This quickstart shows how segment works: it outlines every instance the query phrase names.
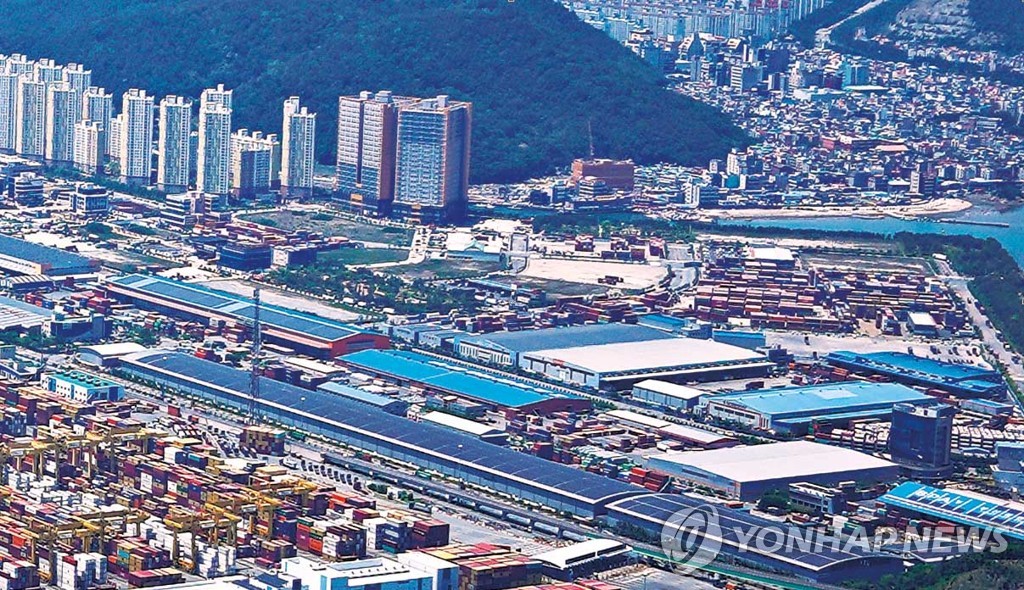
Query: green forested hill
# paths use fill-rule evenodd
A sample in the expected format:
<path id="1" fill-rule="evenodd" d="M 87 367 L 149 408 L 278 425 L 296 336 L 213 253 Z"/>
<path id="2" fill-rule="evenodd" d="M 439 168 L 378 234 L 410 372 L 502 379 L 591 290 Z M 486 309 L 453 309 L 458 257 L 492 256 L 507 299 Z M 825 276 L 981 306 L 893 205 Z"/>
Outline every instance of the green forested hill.
<path id="1" fill-rule="evenodd" d="M 669 161 L 700 164 L 746 139 L 718 112 L 661 88 L 661 76 L 608 37 L 583 23 L 552 0 L 158 0 L 6 0 L 0 3 L 0 51 L 84 63 L 94 70 L 94 81 L 117 93 L 136 85 L 160 96 L 173 93 L 196 97 L 203 87 L 221 82 L 235 89 L 236 126 L 279 132 L 281 100 L 297 94 L 318 113 L 319 159 L 332 162 L 335 138 L 336 99 L 339 94 L 381 89 L 408 95 L 446 94 L 475 103 L 473 175 L 476 181 L 510 180 L 545 172 L 587 152 L 587 125 L 591 121 L 598 156 L 632 157 L 642 162 Z"/>

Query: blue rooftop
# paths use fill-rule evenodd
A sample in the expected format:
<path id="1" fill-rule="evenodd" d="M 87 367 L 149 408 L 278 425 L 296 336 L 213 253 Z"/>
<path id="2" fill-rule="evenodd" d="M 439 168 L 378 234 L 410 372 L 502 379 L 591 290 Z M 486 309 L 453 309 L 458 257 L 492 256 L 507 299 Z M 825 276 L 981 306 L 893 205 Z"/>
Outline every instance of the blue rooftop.
<path id="1" fill-rule="evenodd" d="M 891 406 L 897 403 L 922 403 L 934 401 L 932 397 L 904 385 L 888 383 L 850 381 L 801 387 L 729 393 L 713 396 L 712 401 L 744 406 L 762 414 L 772 415 L 781 420 L 788 415 L 820 415 L 866 411 L 870 408 Z"/>
<path id="2" fill-rule="evenodd" d="M 503 379 L 491 374 L 447 362 L 441 359 L 413 352 L 390 350 L 366 350 L 343 356 L 340 360 L 356 369 L 367 370 L 374 373 L 390 375 L 402 380 L 417 382 L 459 396 L 483 401 L 506 407 L 520 407 L 544 401 L 553 397 L 571 397 L 556 390 Z"/>
<path id="3" fill-rule="evenodd" d="M 212 312 L 245 320 L 252 320 L 254 312 L 253 299 L 208 288 L 200 285 L 152 276 L 135 274 L 109 279 L 111 284 L 137 291 L 147 295 L 170 299 Z M 261 324 L 325 340 L 337 340 L 364 332 L 360 327 L 266 303 L 261 303 Z"/>
<path id="4" fill-rule="evenodd" d="M 924 377 L 931 377 L 937 380 L 962 381 L 975 379 L 988 380 L 999 375 L 997 371 L 974 365 L 948 363 L 900 352 L 859 353 L 848 351 L 837 351 L 829 353 L 827 358 L 849 362 L 854 362 L 881 372 L 892 371 L 914 372 Z"/>

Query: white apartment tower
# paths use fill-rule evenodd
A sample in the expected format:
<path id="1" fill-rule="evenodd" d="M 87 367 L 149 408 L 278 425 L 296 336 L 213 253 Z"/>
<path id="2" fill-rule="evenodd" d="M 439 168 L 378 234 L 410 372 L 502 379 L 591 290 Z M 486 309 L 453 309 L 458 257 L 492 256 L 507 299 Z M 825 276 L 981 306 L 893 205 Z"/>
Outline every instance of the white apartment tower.
<path id="1" fill-rule="evenodd" d="M 292 97 L 284 101 L 281 170 L 281 194 L 285 196 L 299 197 L 308 196 L 312 193 L 315 158 L 315 140 L 316 114 L 308 111 L 307 107 L 301 107 L 299 97 Z"/>
<path id="2" fill-rule="evenodd" d="M 46 86 L 44 82 L 34 80 L 30 75 L 26 74 L 19 78 L 18 84 L 16 110 L 16 152 L 20 155 L 32 158 L 44 158 L 45 149 L 46 113 Z"/>
<path id="3" fill-rule="evenodd" d="M 119 135 L 119 156 L 121 178 L 123 182 L 142 184 L 148 184 L 151 178 L 154 111 L 154 97 L 139 89 L 131 89 L 123 95 L 121 118 L 122 123 Z"/>
<path id="4" fill-rule="evenodd" d="M 72 89 L 79 93 L 79 96 L 84 96 L 85 92 L 91 87 L 92 71 L 84 68 L 81 64 L 72 63 L 64 66 L 62 73 L 64 82 L 70 85 Z"/>
<path id="5" fill-rule="evenodd" d="M 93 175 L 101 172 L 105 161 L 107 140 L 107 133 L 100 122 L 85 120 L 75 123 L 74 148 L 73 160 L 75 168 L 87 174 Z"/>
<path id="6" fill-rule="evenodd" d="M 182 97 L 171 95 L 161 101 L 159 109 L 159 123 L 157 184 L 159 189 L 170 192 L 183 192 L 188 186 L 191 163 L 190 139 L 192 114 L 192 101 Z"/>
<path id="7" fill-rule="evenodd" d="M 272 134 L 266 136 L 257 131 L 250 134 L 247 129 L 240 129 L 231 135 L 231 195 L 240 198 L 252 198 L 258 195 L 269 193 L 272 187 L 274 170 L 279 167 L 274 164 L 281 156 L 281 146 L 276 135 Z"/>
<path id="8" fill-rule="evenodd" d="M 111 141 L 112 132 L 111 127 L 111 121 L 113 117 L 113 95 L 109 93 L 103 88 L 91 86 L 83 92 L 82 107 L 82 120 L 88 120 L 99 124 L 103 129 L 106 137 L 104 149 L 104 156 L 119 157 Z"/>
<path id="9" fill-rule="evenodd" d="M 204 90 L 201 96 L 199 118 L 199 140 L 196 170 L 196 187 L 199 192 L 217 195 L 227 195 L 230 188 L 232 91 L 224 89 L 222 84 L 215 89 Z"/>
<path id="10" fill-rule="evenodd" d="M 55 63 L 52 59 L 41 59 L 35 62 L 34 67 L 35 77 L 38 81 L 49 84 L 63 81 L 64 73 L 64 66 Z"/>
<path id="11" fill-rule="evenodd" d="M 16 118 L 19 75 L 8 71 L 0 71 L 0 152 L 13 153 L 16 148 Z"/>
<path id="12" fill-rule="evenodd" d="M 65 82 L 48 84 L 46 91 L 45 148 L 45 161 L 60 164 L 71 164 L 74 156 L 74 143 L 75 125 L 78 121 L 80 111 L 81 100 L 78 92 Z"/>

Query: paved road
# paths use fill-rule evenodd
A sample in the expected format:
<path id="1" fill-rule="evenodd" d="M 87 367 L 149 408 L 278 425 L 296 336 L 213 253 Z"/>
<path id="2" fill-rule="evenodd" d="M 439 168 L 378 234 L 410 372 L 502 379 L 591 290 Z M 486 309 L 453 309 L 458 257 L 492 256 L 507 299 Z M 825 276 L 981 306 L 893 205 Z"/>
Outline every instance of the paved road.
<path id="1" fill-rule="evenodd" d="M 937 265 L 943 279 L 951 290 L 962 300 L 967 302 L 966 307 L 969 316 L 973 324 L 978 328 L 982 341 L 989 351 L 990 355 L 1007 367 L 1011 378 L 1018 387 L 1024 387 L 1024 367 L 1014 362 L 1014 358 L 1018 355 L 1008 344 L 1004 344 L 996 334 L 996 328 L 988 324 L 988 319 L 977 307 L 975 299 L 968 286 L 969 279 L 958 275 L 947 262 L 937 261 Z"/>

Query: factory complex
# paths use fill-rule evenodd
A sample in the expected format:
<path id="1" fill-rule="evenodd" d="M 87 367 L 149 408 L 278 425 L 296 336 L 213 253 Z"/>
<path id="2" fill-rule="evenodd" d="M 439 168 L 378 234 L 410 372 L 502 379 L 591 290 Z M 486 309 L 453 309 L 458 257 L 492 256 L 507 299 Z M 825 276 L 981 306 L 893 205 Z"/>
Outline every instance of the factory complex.
<path id="1" fill-rule="evenodd" d="M 627 522 L 651 531 L 662 526 L 671 513 L 666 513 L 665 502 L 697 502 L 682 496 L 657 494 L 644 488 L 531 456 L 455 431 L 447 419 L 444 426 L 407 420 L 345 397 L 310 391 L 265 379 L 258 404 L 261 417 L 272 423 L 331 439 L 346 446 L 506 495 L 518 502 L 535 502 L 552 510 L 614 525 Z M 126 356 L 119 371 L 125 376 L 235 411 L 245 411 L 249 404 L 248 373 L 178 353 L 156 351 Z M 837 580 L 844 576 L 876 577 L 880 567 L 891 568 L 895 558 L 874 554 L 852 554 L 830 549 L 823 553 L 788 550 L 781 553 L 726 554 L 728 558 L 749 562 L 812 580 Z M 769 522 L 728 510 L 726 518 L 735 518 L 751 527 L 767 526 Z M 869 474 L 881 465 L 861 463 L 847 467 Z"/>

